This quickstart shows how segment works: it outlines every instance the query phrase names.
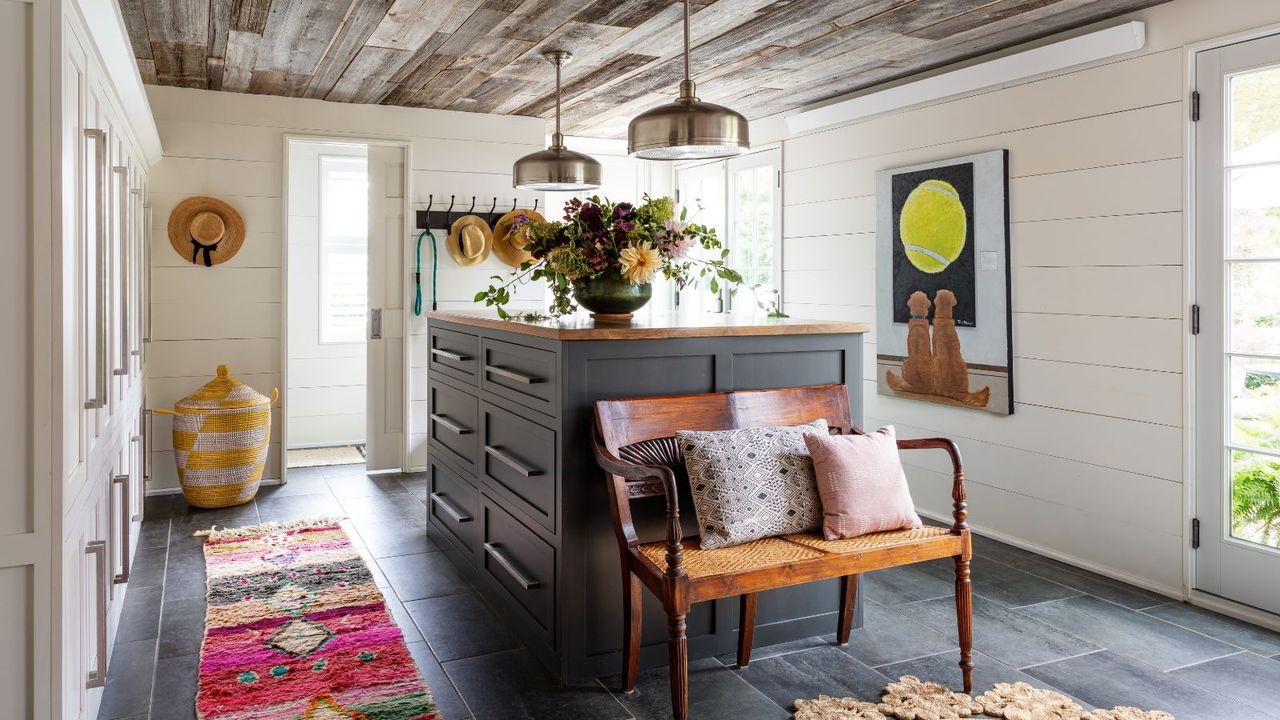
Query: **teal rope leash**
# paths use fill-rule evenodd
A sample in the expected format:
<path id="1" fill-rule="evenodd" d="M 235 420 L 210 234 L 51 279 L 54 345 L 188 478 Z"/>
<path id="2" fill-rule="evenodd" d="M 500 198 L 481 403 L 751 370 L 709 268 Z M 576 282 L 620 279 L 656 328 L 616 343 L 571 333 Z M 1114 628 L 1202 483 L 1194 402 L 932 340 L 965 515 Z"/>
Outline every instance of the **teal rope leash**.
<path id="1" fill-rule="evenodd" d="M 423 303 L 421 279 L 421 261 L 422 241 L 425 235 L 431 237 L 432 261 L 432 268 L 431 289 L 432 295 L 431 310 L 437 310 L 436 289 L 437 267 L 437 243 L 434 234 L 428 229 L 424 229 L 417 238 L 415 254 L 415 270 L 414 274 L 415 284 L 414 316 L 421 316 L 423 311 Z"/>

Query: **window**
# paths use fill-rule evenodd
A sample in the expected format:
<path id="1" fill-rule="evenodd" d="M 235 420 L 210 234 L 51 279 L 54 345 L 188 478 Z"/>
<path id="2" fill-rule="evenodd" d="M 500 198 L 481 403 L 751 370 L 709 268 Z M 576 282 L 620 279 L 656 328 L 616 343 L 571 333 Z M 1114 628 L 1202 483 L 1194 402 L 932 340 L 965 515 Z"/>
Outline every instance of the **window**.
<path id="1" fill-rule="evenodd" d="M 723 288 L 718 296 L 711 293 L 707 282 L 679 293 L 678 304 L 683 312 L 732 312 L 745 315 L 764 314 L 759 304 L 769 305 L 777 299 L 781 281 L 780 224 L 781 199 L 778 187 L 778 173 L 781 166 L 779 149 L 751 153 L 741 157 L 677 169 L 676 174 L 679 206 L 686 211 L 688 220 L 714 228 L 723 245 L 730 250 L 728 265 L 743 275 L 744 286 L 731 293 Z M 753 285 L 761 285 L 756 291 L 749 288 Z"/>
<path id="2" fill-rule="evenodd" d="M 367 165 L 365 157 L 320 156 L 319 301 L 320 307 L 319 342 L 325 344 L 363 342 L 368 304 L 367 279 L 368 248 L 367 243 Z"/>

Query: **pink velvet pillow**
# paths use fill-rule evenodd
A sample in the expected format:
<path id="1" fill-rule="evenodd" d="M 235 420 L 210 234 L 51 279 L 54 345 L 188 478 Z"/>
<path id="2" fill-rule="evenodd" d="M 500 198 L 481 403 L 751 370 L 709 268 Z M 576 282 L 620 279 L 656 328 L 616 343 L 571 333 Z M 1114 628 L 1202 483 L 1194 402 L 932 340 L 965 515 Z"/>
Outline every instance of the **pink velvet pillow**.
<path id="1" fill-rule="evenodd" d="M 877 532 L 921 527 L 922 523 L 915 510 L 897 448 L 894 428 L 888 425 L 871 434 L 838 436 L 806 432 L 804 439 L 813 461 L 818 492 L 822 503 L 824 537 L 829 540 L 854 537 Z"/>

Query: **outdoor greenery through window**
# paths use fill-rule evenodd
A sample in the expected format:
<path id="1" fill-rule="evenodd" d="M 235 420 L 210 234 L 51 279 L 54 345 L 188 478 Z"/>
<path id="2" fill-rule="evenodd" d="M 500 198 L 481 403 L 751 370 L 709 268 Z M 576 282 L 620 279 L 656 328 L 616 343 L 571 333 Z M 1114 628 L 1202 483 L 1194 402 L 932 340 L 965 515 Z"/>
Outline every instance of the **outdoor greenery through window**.
<path id="1" fill-rule="evenodd" d="M 1239 539 L 1280 549 L 1280 68 L 1268 68 L 1231 77 L 1229 93 L 1230 133 L 1227 199 L 1230 209 L 1226 276 L 1230 307 L 1228 339 L 1230 426 L 1227 442 L 1230 452 L 1232 535 Z"/>
<path id="2" fill-rule="evenodd" d="M 363 341 L 368 302 L 367 183 L 367 163 L 364 157 L 320 156 L 320 197 L 319 228 L 320 252 L 319 343 L 350 343 Z"/>

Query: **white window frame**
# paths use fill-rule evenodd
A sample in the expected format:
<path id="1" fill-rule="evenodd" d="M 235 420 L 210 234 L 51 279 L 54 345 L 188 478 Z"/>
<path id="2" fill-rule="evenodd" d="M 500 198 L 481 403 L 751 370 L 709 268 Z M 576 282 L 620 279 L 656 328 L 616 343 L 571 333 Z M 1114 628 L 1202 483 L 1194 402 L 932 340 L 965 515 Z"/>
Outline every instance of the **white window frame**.
<path id="1" fill-rule="evenodd" d="M 365 310 L 361 313 L 356 334 L 352 339 L 326 337 L 327 317 L 325 299 L 327 295 L 327 284 L 326 259 L 330 253 L 325 221 L 325 210 L 328 192 L 327 187 L 328 165 L 347 165 L 355 163 L 365 163 L 367 172 L 367 160 L 362 157 L 345 155 L 321 154 L 318 158 L 318 194 L 316 239 L 318 280 L 317 285 L 317 344 L 322 345 L 350 345 L 364 342 L 365 326 L 365 317 L 368 306 L 368 288 L 366 287 L 366 297 Z M 365 242 L 365 252 L 367 261 L 367 232 Z"/>
<path id="2" fill-rule="evenodd" d="M 775 168 L 774 177 L 773 211 L 775 220 L 772 230 L 772 239 L 774 246 L 772 271 L 780 309 L 784 298 L 782 267 L 783 248 L 782 237 L 783 212 L 781 180 L 782 164 L 782 149 L 776 145 L 732 158 L 677 166 L 674 170 L 674 182 L 677 204 L 682 206 L 686 199 L 679 196 L 683 180 L 690 177 L 718 176 L 722 180 L 724 217 L 713 223 L 707 218 L 692 218 L 698 223 L 715 227 L 723 246 L 730 250 L 728 265 L 736 269 L 735 260 L 738 250 L 735 246 L 736 230 L 736 171 L 771 165 Z M 734 312 L 735 299 L 738 307 L 756 311 L 755 296 L 743 300 L 740 294 L 752 292 L 744 288 L 738 292 L 738 298 L 731 298 L 727 288 L 721 287 L 718 306 L 707 312 Z M 673 290 L 673 304 L 679 307 L 679 294 Z"/>

